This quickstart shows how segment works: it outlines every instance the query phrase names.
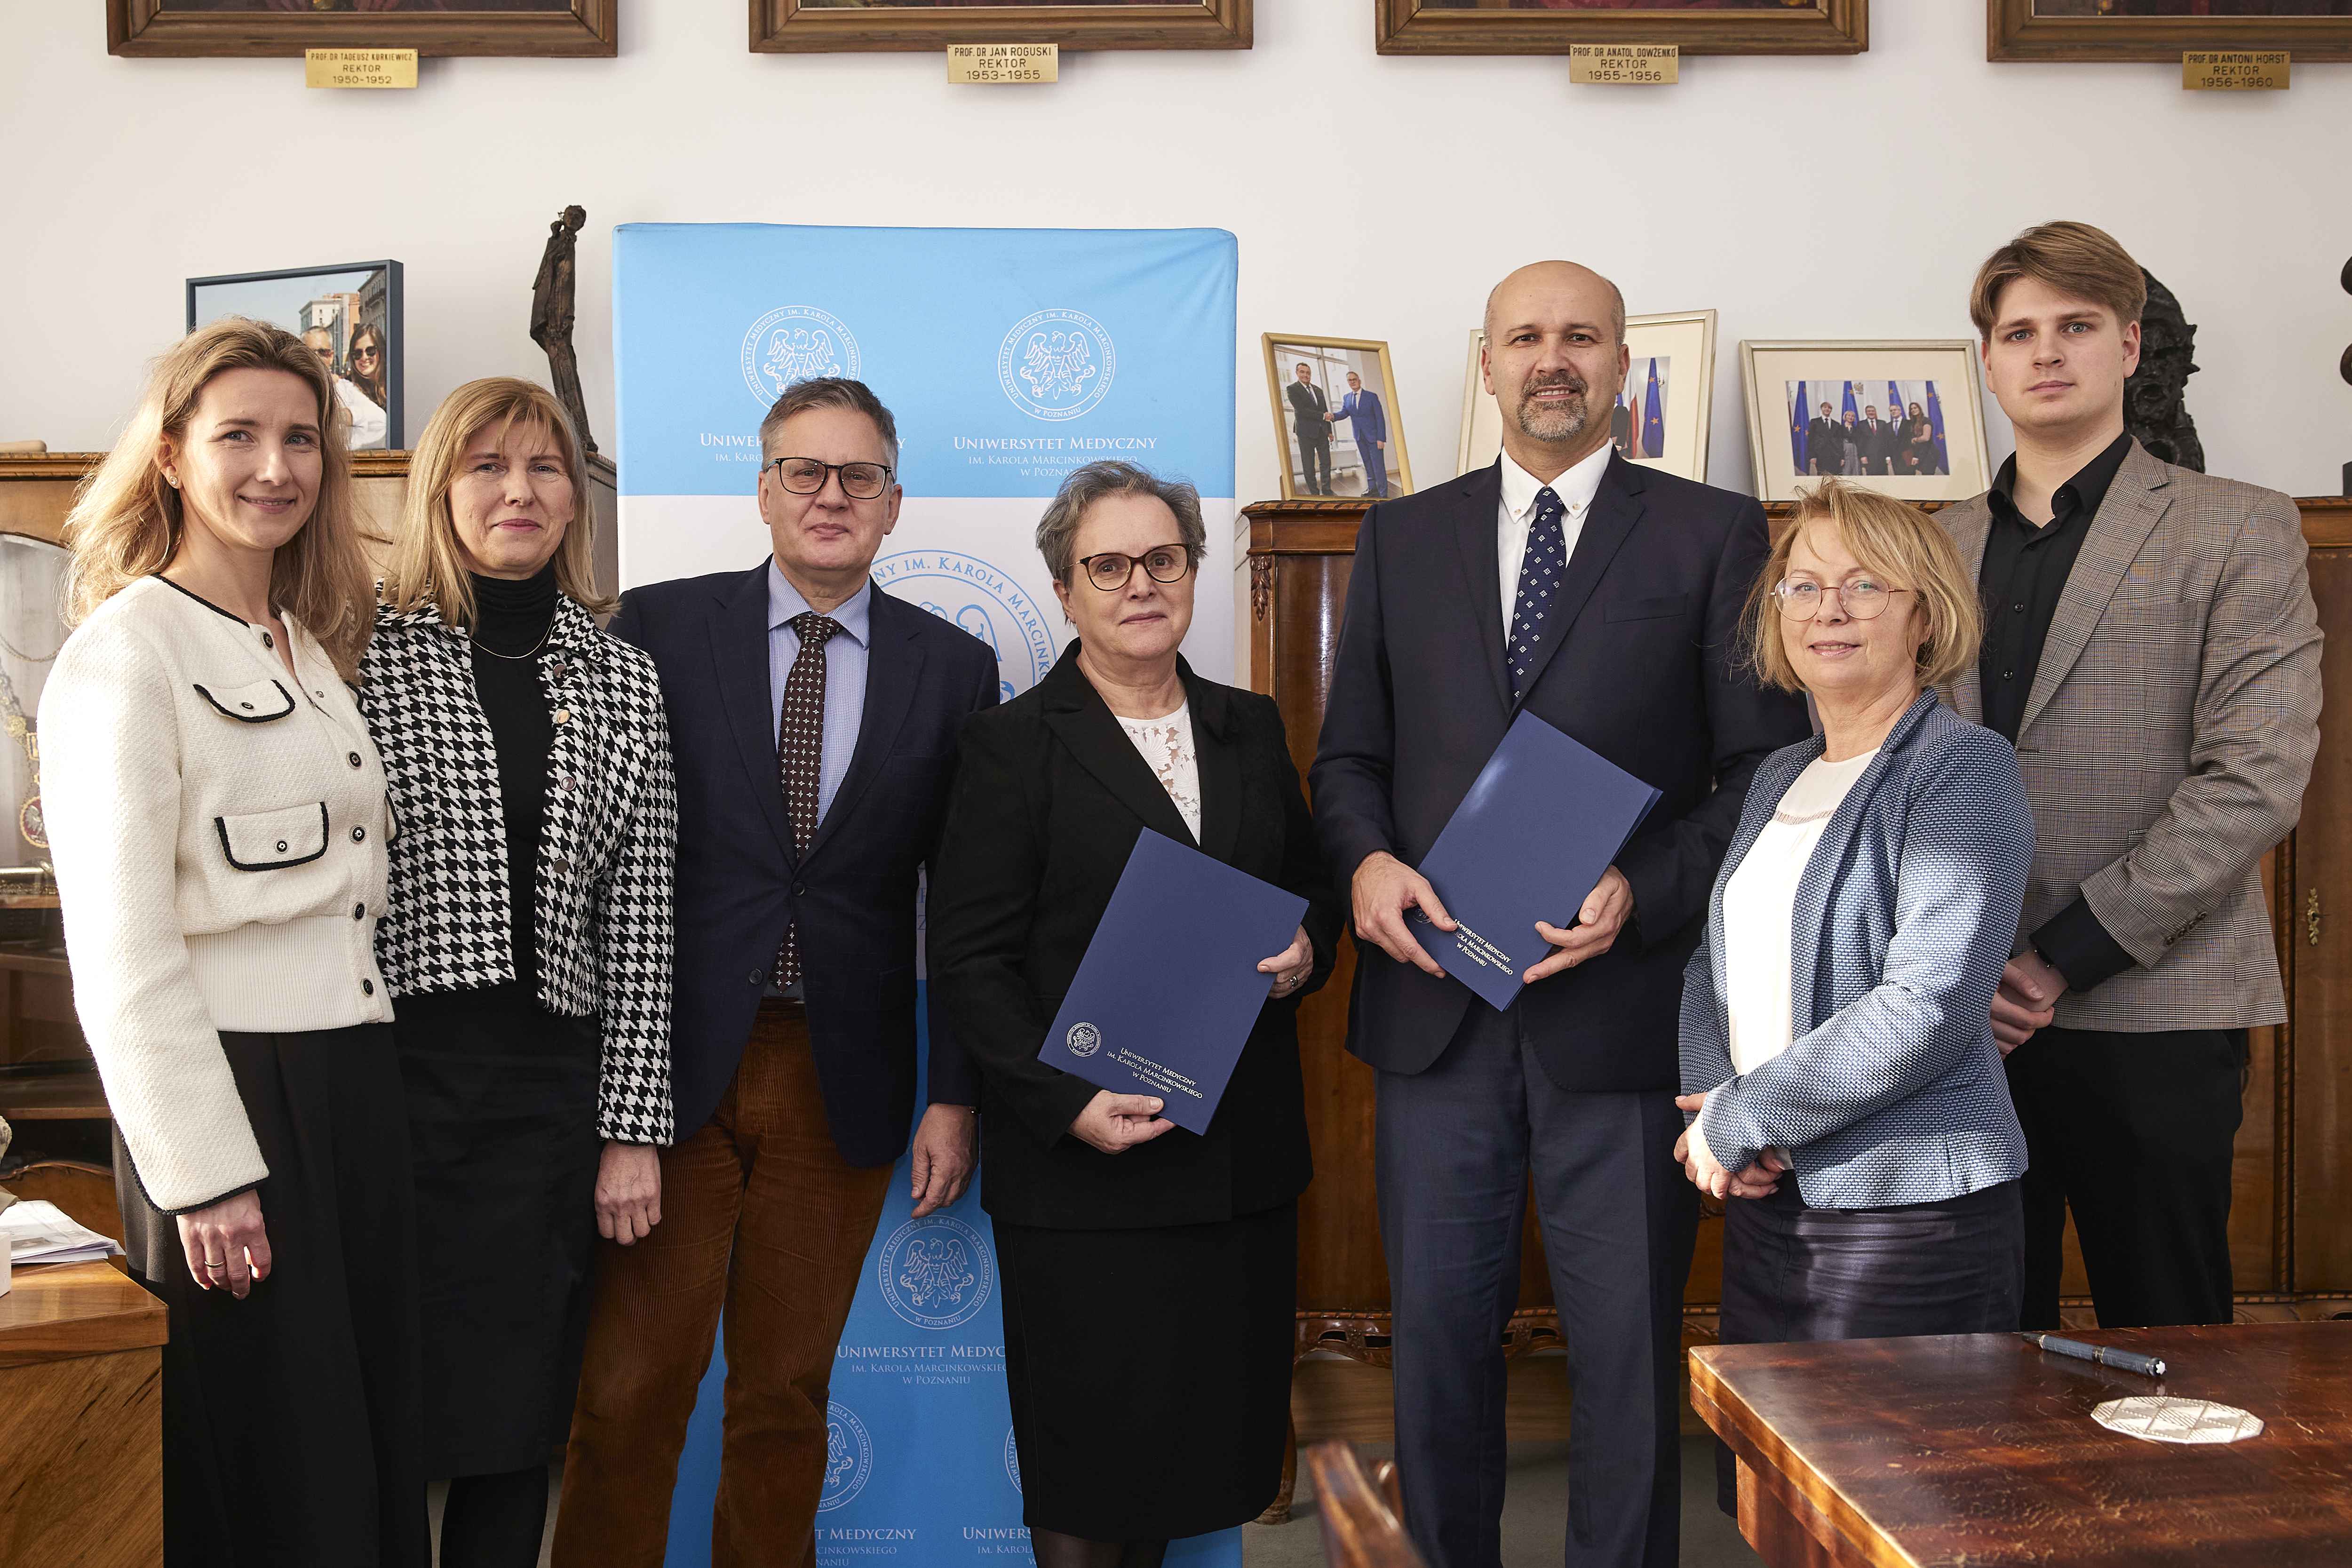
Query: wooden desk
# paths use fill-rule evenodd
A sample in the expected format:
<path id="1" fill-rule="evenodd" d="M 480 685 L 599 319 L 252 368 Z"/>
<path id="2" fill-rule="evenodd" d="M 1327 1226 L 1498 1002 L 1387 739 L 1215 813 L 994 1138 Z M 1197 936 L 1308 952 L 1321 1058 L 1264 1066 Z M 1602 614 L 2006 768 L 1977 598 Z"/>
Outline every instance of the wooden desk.
<path id="1" fill-rule="evenodd" d="M 167 1337 L 165 1308 L 128 1278 L 102 1262 L 21 1268 L 0 1303 L 0 1562 L 58 1568 L 155 1568 L 162 1561 L 160 1348 Z"/>
<path id="2" fill-rule="evenodd" d="M 1788 1345 L 1708 1346 L 1691 1352 L 1693 1405 L 1739 1457 L 1741 1531 L 1771 1567 L 2044 1564 L 2080 1568 L 2339 1568 L 2352 1561 L 2352 1324 L 2323 1322 L 2080 1332 L 2076 1337 L 2163 1355 L 2172 1370 L 2161 1383 L 2048 1355 L 2010 1334 Z M 2152 1393 L 2214 1399 L 2250 1410 L 2267 1424 L 2262 1436 L 2232 1446 L 2186 1447 L 2140 1441 L 2099 1427 L 2089 1413 L 2105 1400 Z"/>

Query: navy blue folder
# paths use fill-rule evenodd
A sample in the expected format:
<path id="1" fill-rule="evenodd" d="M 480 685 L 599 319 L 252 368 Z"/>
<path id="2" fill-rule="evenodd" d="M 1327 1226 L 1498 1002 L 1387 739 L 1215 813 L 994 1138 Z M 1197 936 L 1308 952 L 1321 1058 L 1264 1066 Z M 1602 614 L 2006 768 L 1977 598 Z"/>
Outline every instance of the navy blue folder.
<path id="1" fill-rule="evenodd" d="M 1147 829 L 1141 832 L 1042 1047 L 1037 1059 L 1114 1092 L 1159 1096 L 1164 1118 L 1195 1133 L 1205 1132 L 1268 994 L 1273 977 L 1255 966 L 1291 946 L 1307 908 L 1307 900 L 1259 880 L 1193 848 Z"/>
<path id="2" fill-rule="evenodd" d="M 1448 933 L 1416 914 L 1412 934 L 1441 966 L 1500 1011 L 1523 989 L 1520 975 L 1552 951 L 1534 929 L 1538 920 L 1565 929 L 1659 797 L 1658 791 L 1530 713 L 1521 711 L 1418 868 L 1459 927 Z"/>

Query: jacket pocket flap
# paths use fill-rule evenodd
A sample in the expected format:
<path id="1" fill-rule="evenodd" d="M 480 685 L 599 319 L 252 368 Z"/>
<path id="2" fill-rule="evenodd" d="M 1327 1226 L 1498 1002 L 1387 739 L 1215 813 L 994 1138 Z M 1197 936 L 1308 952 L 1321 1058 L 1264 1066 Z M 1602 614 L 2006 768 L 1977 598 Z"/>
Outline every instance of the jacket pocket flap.
<path id="1" fill-rule="evenodd" d="M 228 862 L 236 869 L 252 871 L 296 866 L 321 858 L 328 844 L 328 807 L 322 801 L 266 812 L 215 817 L 215 827 Z"/>
<path id="2" fill-rule="evenodd" d="M 262 722 L 280 719 L 295 710 L 294 698 L 282 683 L 273 679 L 231 687 L 194 683 L 194 689 L 221 714 L 246 722 Z"/>

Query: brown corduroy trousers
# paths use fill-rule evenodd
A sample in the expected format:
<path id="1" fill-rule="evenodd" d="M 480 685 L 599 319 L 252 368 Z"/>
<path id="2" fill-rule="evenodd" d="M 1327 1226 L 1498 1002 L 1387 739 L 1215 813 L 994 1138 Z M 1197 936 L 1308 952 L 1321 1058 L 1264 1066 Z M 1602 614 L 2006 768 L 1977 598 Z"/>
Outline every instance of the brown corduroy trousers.
<path id="1" fill-rule="evenodd" d="M 795 1005 L 763 1004 L 734 1079 L 709 1122 L 662 1152 L 661 1223 L 633 1247 L 600 1242 L 584 1364 L 567 1454 L 552 1560 L 559 1568 L 659 1568 L 665 1556 L 678 1457 L 723 1308 L 726 1364 L 723 1450 L 711 1539 L 713 1568 L 814 1568 L 814 1522 L 826 1454 L 826 1414 L 831 1367 L 890 1179 L 891 1167 L 853 1168 L 841 1158 L 828 1130 L 804 1019 Z"/>

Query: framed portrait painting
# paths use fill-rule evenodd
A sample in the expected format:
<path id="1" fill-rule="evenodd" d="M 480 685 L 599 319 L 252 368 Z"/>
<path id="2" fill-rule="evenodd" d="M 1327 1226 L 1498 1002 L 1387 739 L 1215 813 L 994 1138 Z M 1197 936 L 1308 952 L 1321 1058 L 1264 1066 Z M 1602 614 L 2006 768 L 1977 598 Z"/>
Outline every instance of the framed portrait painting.
<path id="1" fill-rule="evenodd" d="M 1825 477 L 1843 477 L 1906 501 L 1950 501 L 1969 499 L 1989 488 L 1990 479 L 1976 342 L 1966 340 L 1741 342 L 1740 350 L 1757 495 L 1767 503 L 1788 502 Z"/>
<path id="2" fill-rule="evenodd" d="M 106 0 L 110 53 L 131 57 L 246 57 L 301 56 L 309 48 L 415 48 L 421 56 L 610 57 L 617 55 L 616 0 Z"/>
<path id="3" fill-rule="evenodd" d="M 1064 49 L 1247 48 L 1252 45 L 1252 0 L 751 0 L 751 48 L 755 52 L 938 50 L 954 43 L 1052 43 Z"/>
<path id="4" fill-rule="evenodd" d="M 2352 61 L 2352 0 L 1988 0 L 1988 58 L 1996 61 L 2132 61 L 2177 63 L 2184 52 L 2214 50 L 2286 51 L 2297 61 Z"/>
<path id="5" fill-rule="evenodd" d="M 349 418 L 348 443 L 351 450 L 402 449 L 404 437 L 402 414 L 402 268 L 397 261 L 373 261 L 191 279 L 186 281 L 186 324 L 189 331 L 229 314 L 267 321 L 301 336 L 333 376 L 339 403 Z"/>
<path id="6" fill-rule="evenodd" d="M 1609 414 L 1612 441 L 1627 459 L 1703 482 L 1706 473 L 1717 312 L 1708 310 L 1627 317 L 1625 340 L 1632 358 L 1623 384 L 1612 391 Z M 1457 458 L 1457 475 L 1495 463 L 1501 449 L 1504 416 L 1494 396 L 1486 390 L 1481 363 L 1484 331 L 1470 331 Z"/>
<path id="7" fill-rule="evenodd" d="M 1262 335 L 1277 451 L 1283 456 L 1283 500 L 1358 497 L 1377 500 L 1411 493 L 1412 486 L 1388 344 L 1376 341 L 1269 333 Z"/>
<path id="8" fill-rule="evenodd" d="M 1370 0 L 1376 10 L 1376 47 L 1381 54 L 1563 54 L 1575 45 L 1611 44 L 1675 45 L 1682 54 L 1842 54 L 1867 50 L 1869 0 Z"/>

